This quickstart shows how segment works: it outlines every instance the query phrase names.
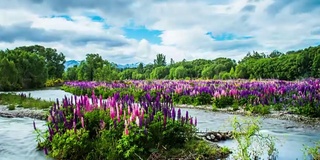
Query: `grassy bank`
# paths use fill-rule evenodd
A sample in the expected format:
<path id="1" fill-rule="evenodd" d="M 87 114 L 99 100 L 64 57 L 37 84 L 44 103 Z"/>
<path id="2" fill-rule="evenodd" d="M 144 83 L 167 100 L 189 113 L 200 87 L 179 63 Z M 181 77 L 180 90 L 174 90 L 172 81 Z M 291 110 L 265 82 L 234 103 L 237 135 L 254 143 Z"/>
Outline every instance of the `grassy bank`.
<path id="1" fill-rule="evenodd" d="M 46 109 L 52 106 L 54 102 L 38 99 L 37 99 L 30 97 L 29 97 L 24 94 L 5 93 L 1 93 L 0 96 L 0 105 L 8 105 L 9 110 L 14 110 L 16 106 L 17 107 L 27 108 L 38 109 Z"/>

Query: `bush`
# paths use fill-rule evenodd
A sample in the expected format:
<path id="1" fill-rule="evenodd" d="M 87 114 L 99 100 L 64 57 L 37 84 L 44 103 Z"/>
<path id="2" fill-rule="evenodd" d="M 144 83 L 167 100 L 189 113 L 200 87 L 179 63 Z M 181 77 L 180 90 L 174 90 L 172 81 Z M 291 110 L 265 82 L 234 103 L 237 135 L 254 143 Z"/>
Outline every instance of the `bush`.
<path id="1" fill-rule="evenodd" d="M 7 106 L 8 110 L 15 110 L 16 106 L 12 104 L 11 104 Z"/>
<path id="2" fill-rule="evenodd" d="M 45 83 L 45 87 L 52 87 L 64 85 L 63 84 L 64 81 L 62 79 L 58 78 L 59 79 L 47 79 Z"/>
<path id="3" fill-rule="evenodd" d="M 228 96 L 222 96 L 219 98 L 214 98 L 213 102 L 217 108 L 225 108 L 232 105 L 234 100 L 232 97 Z"/>
<path id="4" fill-rule="evenodd" d="M 186 147 L 204 141 L 196 139 L 196 118 L 192 117 L 187 113 L 183 116 L 180 109 L 176 110 L 158 102 L 162 97 L 157 96 L 155 105 L 142 106 L 142 104 L 153 104 L 146 99 L 141 99 L 142 109 L 135 103 L 127 97 L 121 98 L 117 93 L 113 97 L 108 99 L 103 106 L 101 102 L 90 105 L 87 95 L 79 103 L 74 106 L 68 101 L 62 100 L 65 102 L 63 107 L 54 106 L 49 110 L 48 126 L 49 130 L 42 134 L 37 128 L 39 147 L 44 149 L 49 156 L 56 159 L 141 159 L 147 159 L 154 152 L 165 154 L 174 150 L 187 150 L 194 153 L 193 149 Z M 94 103 L 100 101 L 92 95 Z M 163 98 L 164 102 L 169 99 Z M 220 152 L 219 148 L 214 150 Z"/>

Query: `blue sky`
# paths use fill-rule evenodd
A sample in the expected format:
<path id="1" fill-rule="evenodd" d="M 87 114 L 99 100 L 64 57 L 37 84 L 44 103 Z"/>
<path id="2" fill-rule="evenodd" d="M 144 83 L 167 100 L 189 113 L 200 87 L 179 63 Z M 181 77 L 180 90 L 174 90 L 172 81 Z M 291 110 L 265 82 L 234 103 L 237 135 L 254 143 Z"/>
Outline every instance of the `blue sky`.
<path id="1" fill-rule="evenodd" d="M 12 0 L 5 3 L 0 3 L 0 37 L 0 49 L 13 48 L 18 46 L 38 44 L 54 48 L 65 54 L 67 59 L 83 60 L 87 53 L 99 53 L 104 58 L 120 64 L 142 62 L 146 63 L 152 62 L 158 52 L 166 55 L 168 59 L 172 58 L 178 61 L 185 59 L 190 60 L 199 58 L 212 59 L 223 56 L 239 60 L 249 51 L 256 51 L 269 53 L 276 49 L 283 52 L 319 45 L 320 39 L 320 23 L 317 19 L 317 15 L 320 15 L 320 0 L 312 0 L 217 0 L 213 1 L 207 0 L 196 1 L 186 0 L 166 0 L 160 1 L 156 0 L 136 1 L 127 0 L 115 1 L 82 0 L 84 1 L 70 0 L 66 1 L 62 0 L 49 1 L 29 0 L 22 1 Z"/>

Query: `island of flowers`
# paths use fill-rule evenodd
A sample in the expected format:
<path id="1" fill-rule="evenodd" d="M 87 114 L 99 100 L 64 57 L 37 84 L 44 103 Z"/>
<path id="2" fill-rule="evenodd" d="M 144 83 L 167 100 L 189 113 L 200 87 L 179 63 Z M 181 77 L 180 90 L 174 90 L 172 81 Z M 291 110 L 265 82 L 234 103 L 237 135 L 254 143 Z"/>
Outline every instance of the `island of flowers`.
<path id="1" fill-rule="evenodd" d="M 118 92 L 122 98 L 125 95 L 132 95 L 135 102 L 139 102 L 142 97 L 149 96 L 153 99 L 159 94 L 172 97 L 172 103 L 177 104 L 210 105 L 219 108 L 224 108 L 230 106 L 232 106 L 235 111 L 241 107 L 254 113 L 268 114 L 272 110 L 283 110 L 297 114 L 306 115 L 312 117 L 320 117 L 320 79 L 305 79 L 307 80 L 295 81 L 267 80 L 256 81 L 242 80 L 215 81 L 211 80 L 157 80 L 153 81 L 131 80 L 126 81 L 98 82 L 76 81 L 66 82 L 62 88 L 66 91 L 78 95 L 86 94 L 91 95 L 93 90 L 97 94 L 101 94 L 103 98 L 107 98 Z"/>
<path id="2" fill-rule="evenodd" d="M 166 94 L 158 92 L 153 96 L 148 93 L 139 97 L 139 102 L 136 103 L 133 95 L 116 93 L 104 100 L 102 95 L 96 96 L 92 90 L 90 99 L 87 95 L 81 96 L 76 96 L 69 98 L 65 97 L 62 101 L 57 100 L 49 112 L 47 125 L 48 130 L 44 132 L 38 130 L 34 122 L 34 127 L 38 134 L 38 148 L 43 149 L 48 156 L 57 159 L 76 159 L 93 159 L 97 160 L 104 159 L 137 159 L 160 158 L 164 159 L 177 158 L 185 158 L 191 154 L 194 158 L 203 159 L 216 159 L 225 157 L 230 153 L 228 149 L 210 146 L 209 143 L 201 139 L 197 138 L 196 133 L 197 118 L 189 115 L 187 110 L 184 114 L 180 109 L 173 108 L 171 97 Z"/>

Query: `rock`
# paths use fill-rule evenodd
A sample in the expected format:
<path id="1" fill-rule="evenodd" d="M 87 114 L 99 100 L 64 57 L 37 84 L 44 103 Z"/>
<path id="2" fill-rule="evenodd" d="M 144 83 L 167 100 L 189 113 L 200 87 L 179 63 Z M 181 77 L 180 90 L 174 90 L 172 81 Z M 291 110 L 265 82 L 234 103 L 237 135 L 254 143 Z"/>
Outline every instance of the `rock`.
<path id="1" fill-rule="evenodd" d="M 198 135 L 201 137 L 202 137 L 207 140 L 213 142 L 225 141 L 226 140 L 234 138 L 232 137 L 232 133 L 231 131 L 225 132 L 218 132 L 212 131 L 210 132 L 206 132 L 202 135 Z"/>
<path id="2" fill-rule="evenodd" d="M 22 109 L 10 110 L 4 110 L 6 109 L 0 110 L 0 115 L 1 117 L 12 118 L 21 118 L 26 117 L 38 119 L 42 120 L 46 120 L 46 116 L 45 111 L 41 110 L 37 110 L 27 109 L 20 108 Z"/>

